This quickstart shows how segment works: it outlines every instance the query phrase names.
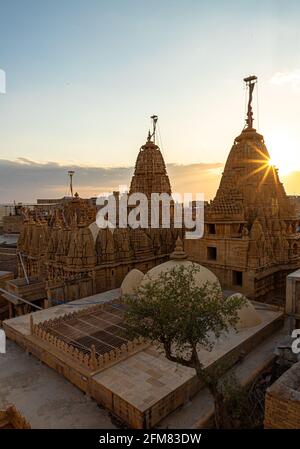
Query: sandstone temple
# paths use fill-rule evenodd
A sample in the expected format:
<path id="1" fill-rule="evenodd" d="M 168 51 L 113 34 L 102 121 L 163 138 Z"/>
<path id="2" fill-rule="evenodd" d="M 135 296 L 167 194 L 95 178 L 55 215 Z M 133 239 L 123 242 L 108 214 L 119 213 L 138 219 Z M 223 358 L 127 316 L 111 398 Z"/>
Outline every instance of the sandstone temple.
<path id="1" fill-rule="evenodd" d="M 63 202 L 46 217 L 25 210 L 24 225 L 18 243 L 18 251 L 20 255 L 19 268 L 19 277 L 8 285 L 10 291 L 30 300 L 40 301 L 44 298 L 46 306 L 77 299 L 119 287 L 123 279 L 131 269 L 136 268 L 144 272 L 168 259 L 179 233 L 178 229 L 131 228 L 101 229 L 96 223 L 97 206 L 88 200 L 82 199 L 76 193 L 72 198 Z M 144 193 L 148 197 L 153 193 L 172 192 L 163 157 L 159 148 L 155 143 L 155 128 L 139 151 L 129 193 L 138 192 Z"/>
<path id="2" fill-rule="evenodd" d="M 295 212 L 295 207 L 286 194 L 276 168 L 271 165 L 271 160 L 262 135 L 257 132 L 253 125 L 252 96 L 257 77 L 245 78 L 249 93 L 248 108 L 245 127 L 235 140 L 228 157 L 215 198 L 205 206 L 205 230 L 203 238 L 195 240 L 185 239 L 184 246 L 190 259 L 205 266 L 214 272 L 220 281 L 223 289 L 231 291 L 240 291 L 252 298 L 267 300 L 271 293 L 271 302 L 280 301 L 285 283 L 286 275 L 300 266 L 300 248 L 299 217 Z M 166 261 L 173 250 L 178 235 L 183 236 L 184 229 L 175 227 L 172 219 L 173 201 L 169 203 L 171 226 L 165 229 L 159 220 L 159 228 L 151 227 L 125 228 L 118 226 L 114 229 L 100 229 L 96 223 L 98 207 L 93 201 L 84 199 L 75 194 L 61 202 L 45 215 L 37 211 L 24 211 L 24 225 L 18 242 L 19 264 L 18 270 L 19 278 L 8 282 L 7 287 L 11 293 L 31 301 L 41 302 L 44 307 L 84 297 L 119 287 L 127 273 L 134 268 L 145 273 L 153 267 Z M 153 130 L 139 151 L 128 194 L 143 193 L 149 199 L 152 193 L 172 195 L 171 186 L 162 154 L 155 141 L 157 116 L 152 116 Z M 23 313 L 30 310 L 30 306 L 17 303 Z M 119 193 L 114 191 L 118 202 Z"/>
<path id="3" fill-rule="evenodd" d="M 171 361 L 161 347 L 140 335 L 132 336 L 128 331 L 126 317 L 128 295 L 136 301 L 141 300 L 141 290 L 146 284 L 155 287 L 156 282 L 175 269 L 196 268 L 188 282 L 204 290 L 213 283 L 222 302 L 230 296 L 244 296 L 244 302 L 238 313 L 236 326 L 229 326 L 226 332 L 210 332 L 211 349 L 200 343 L 194 347 L 205 371 L 209 373 L 218 367 L 218 376 L 232 376 L 251 398 L 249 414 L 256 427 L 300 429 L 300 355 L 293 350 L 292 331 L 300 328 L 300 225 L 294 207 L 287 196 L 276 169 L 270 162 L 270 157 L 262 136 L 253 127 L 252 96 L 257 77 L 249 77 L 245 79 L 250 94 L 245 128 L 234 141 L 214 200 L 205 206 L 205 231 L 202 239 L 184 239 L 184 229 L 172 227 L 121 228 L 119 220 L 115 229 L 97 227 L 96 218 L 99 207 L 93 201 L 80 198 L 78 194 L 65 199 L 45 213 L 40 209 L 24 211 L 24 223 L 18 244 L 19 267 L 17 280 L 11 272 L 0 272 L 0 291 L 9 304 L 9 319 L 2 321 L 6 337 L 26 350 L 26 368 L 20 367 L 20 353 L 9 358 L 18 376 L 5 375 L 4 383 L 16 382 L 16 377 L 29 381 L 21 391 L 13 385 L 10 396 L 16 388 L 15 400 L 17 409 L 10 407 L 0 408 L 0 427 L 32 428 L 47 428 L 51 417 L 62 422 L 65 418 L 61 408 L 52 405 L 68 402 L 67 412 L 71 417 L 70 404 L 80 405 L 71 389 L 75 386 L 100 405 L 92 415 L 100 412 L 106 423 L 134 428 L 187 429 L 206 429 L 214 426 L 215 403 L 205 384 L 192 367 Z M 171 187 L 163 157 L 154 139 L 157 116 L 153 116 L 153 131 L 139 151 L 129 193 L 144 193 L 148 199 L 152 193 L 171 193 Z M 39 382 L 34 382 L 37 363 L 28 368 L 31 358 L 30 354 L 73 384 L 61 394 L 57 380 L 38 370 Z M 286 304 L 277 301 L 286 282 Z M 154 300 L 151 311 L 158 309 L 154 289 L 147 301 Z M 165 306 L 165 298 L 160 290 L 157 295 Z M 47 396 L 44 382 L 48 383 L 51 396 Z M 212 303 L 209 292 L 206 308 Z M 160 321 L 161 314 L 153 313 L 154 317 Z M 242 426 L 241 420 L 237 419 L 238 429 Z M 261 417 L 257 422 L 253 411 Z M 187 350 L 185 345 L 182 351 L 183 358 Z M 114 192 L 115 198 L 120 199 L 119 193 Z M 83 406 L 85 410 L 88 404 L 84 399 Z"/>
<path id="4" fill-rule="evenodd" d="M 216 196 L 205 209 L 205 234 L 203 239 L 186 241 L 185 248 L 192 259 L 210 268 L 220 280 L 223 288 L 241 291 L 253 298 L 263 297 L 271 291 L 273 297 L 282 289 L 286 275 L 300 266 L 300 243 L 299 220 L 279 178 L 277 169 L 271 165 L 271 160 L 262 135 L 253 128 L 252 93 L 257 77 L 245 78 L 249 91 L 249 101 L 245 128 L 235 140 L 228 157 Z"/>

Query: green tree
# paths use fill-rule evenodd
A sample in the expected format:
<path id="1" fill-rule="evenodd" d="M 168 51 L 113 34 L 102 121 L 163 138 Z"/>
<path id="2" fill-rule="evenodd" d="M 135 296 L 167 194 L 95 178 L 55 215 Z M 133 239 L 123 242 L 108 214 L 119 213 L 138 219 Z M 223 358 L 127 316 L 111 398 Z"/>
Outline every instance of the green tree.
<path id="1" fill-rule="evenodd" d="M 246 300 L 238 296 L 234 296 L 224 299 L 218 284 L 207 282 L 200 288 L 195 281 L 200 267 L 194 264 L 189 266 L 179 265 L 170 270 L 161 272 L 157 279 L 142 284 L 134 296 L 126 296 L 125 300 L 127 304 L 125 319 L 127 330 L 132 337 L 141 335 L 153 343 L 159 343 L 163 348 L 167 359 L 188 367 L 194 368 L 199 379 L 205 383 L 214 398 L 216 427 L 230 427 L 223 392 L 218 387 L 218 380 L 220 373 L 216 369 L 208 373 L 199 357 L 199 351 L 201 347 L 211 351 L 217 338 L 229 331 L 230 328 L 235 327 L 238 320 L 238 311 Z"/>

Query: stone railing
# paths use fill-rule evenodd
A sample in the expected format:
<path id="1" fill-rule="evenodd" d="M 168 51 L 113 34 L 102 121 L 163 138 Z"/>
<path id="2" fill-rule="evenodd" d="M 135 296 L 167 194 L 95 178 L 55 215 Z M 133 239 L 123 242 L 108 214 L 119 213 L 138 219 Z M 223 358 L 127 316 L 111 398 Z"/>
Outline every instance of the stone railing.
<path id="1" fill-rule="evenodd" d="M 116 304 L 120 304 L 121 300 L 117 298 L 107 303 L 101 303 L 89 306 L 85 307 L 79 310 L 72 312 L 67 313 L 59 317 L 43 321 L 37 324 L 44 329 L 47 329 L 56 327 L 64 323 L 72 320 L 86 315 L 95 312 L 104 311 L 110 306 Z M 33 317 L 31 314 L 30 319 L 30 326 L 32 331 L 32 321 Z M 64 305 L 68 305 L 67 303 Z"/>
<path id="2" fill-rule="evenodd" d="M 129 340 L 118 348 L 113 349 L 110 351 L 100 355 L 96 352 L 96 348 L 93 344 L 90 348 L 84 348 L 80 349 L 71 344 L 64 341 L 63 337 L 53 335 L 51 329 L 59 326 L 59 325 L 93 312 L 104 310 L 110 305 L 115 302 L 120 302 L 120 299 L 104 304 L 100 304 L 74 312 L 36 324 L 33 321 L 33 315 L 30 316 L 30 330 L 32 335 L 37 337 L 41 340 L 72 359 L 88 370 L 97 371 L 107 367 L 119 360 L 127 357 L 131 354 L 137 352 L 147 345 L 146 340 L 142 337 Z"/>

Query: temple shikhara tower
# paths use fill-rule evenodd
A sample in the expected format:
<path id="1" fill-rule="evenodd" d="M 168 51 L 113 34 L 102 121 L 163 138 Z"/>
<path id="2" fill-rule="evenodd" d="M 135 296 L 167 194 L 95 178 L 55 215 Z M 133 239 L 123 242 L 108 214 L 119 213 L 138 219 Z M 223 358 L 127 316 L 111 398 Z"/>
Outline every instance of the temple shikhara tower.
<path id="1" fill-rule="evenodd" d="M 194 260 L 207 266 L 215 273 L 221 282 L 223 288 L 242 291 L 251 297 L 262 297 L 271 292 L 276 295 L 280 293 L 287 273 L 300 266 L 300 245 L 299 220 L 279 178 L 278 171 L 272 164 L 263 136 L 256 131 L 253 125 L 252 96 L 257 78 L 253 76 L 245 79 L 249 94 L 248 107 L 245 127 L 240 135 L 236 138 L 229 154 L 215 198 L 205 209 L 205 238 L 185 242 L 185 248 Z"/>
<path id="2" fill-rule="evenodd" d="M 157 116 L 152 116 L 153 124 L 153 132 L 148 134 L 147 142 L 141 147 L 136 161 L 134 174 L 132 179 L 129 193 L 143 193 L 149 198 L 152 193 L 166 193 L 171 195 L 171 187 L 164 160 L 161 152 L 159 148 L 155 143 L 155 139 Z"/>

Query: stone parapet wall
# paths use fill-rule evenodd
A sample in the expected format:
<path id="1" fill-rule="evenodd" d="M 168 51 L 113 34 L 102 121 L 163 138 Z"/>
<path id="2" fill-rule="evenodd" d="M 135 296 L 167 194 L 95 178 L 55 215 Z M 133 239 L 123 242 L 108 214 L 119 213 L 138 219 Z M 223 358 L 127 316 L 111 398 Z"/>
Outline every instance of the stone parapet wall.
<path id="1" fill-rule="evenodd" d="M 300 429 L 300 361 L 294 365 L 275 382 L 267 391 L 265 403 L 265 412 L 264 427 L 267 429 Z"/>
<path id="2" fill-rule="evenodd" d="M 64 315 L 61 317 L 52 319 L 35 324 L 33 320 L 33 315 L 30 316 L 30 330 L 32 335 L 66 356 L 71 358 L 77 363 L 89 371 L 100 371 L 125 358 L 149 346 L 149 343 L 141 337 L 129 340 L 120 346 L 102 354 L 98 354 L 94 345 L 91 345 L 90 349 L 79 344 L 65 341 L 65 336 L 56 329 L 62 324 L 67 323 L 77 318 L 83 318 L 88 314 L 92 314 L 96 312 L 107 310 L 107 304 L 98 304 L 88 308 Z M 54 335 L 50 330 L 55 328 Z M 110 305 L 119 300 L 108 303 Z"/>

